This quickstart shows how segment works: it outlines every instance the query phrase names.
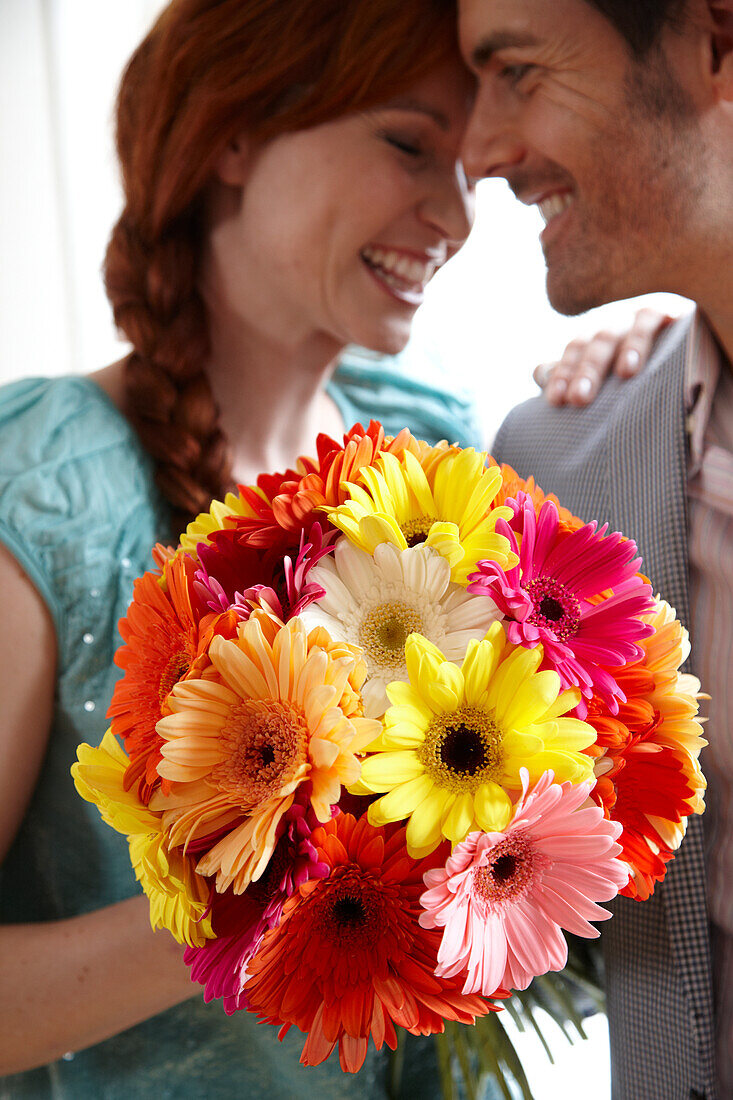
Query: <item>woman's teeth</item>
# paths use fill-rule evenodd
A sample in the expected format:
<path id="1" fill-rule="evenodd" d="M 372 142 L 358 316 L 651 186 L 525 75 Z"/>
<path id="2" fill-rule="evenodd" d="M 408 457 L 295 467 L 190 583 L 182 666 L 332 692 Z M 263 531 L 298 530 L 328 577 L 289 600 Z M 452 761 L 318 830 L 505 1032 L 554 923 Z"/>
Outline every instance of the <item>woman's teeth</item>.
<path id="1" fill-rule="evenodd" d="M 422 291 L 436 269 L 437 264 L 433 261 L 422 261 L 390 250 L 368 247 L 362 250 L 361 255 L 370 268 L 376 271 L 386 284 L 397 290 Z"/>
<path id="2" fill-rule="evenodd" d="M 549 196 L 538 203 L 538 208 L 546 224 L 547 224 L 555 217 L 560 214 L 572 204 L 573 200 L 573 196 L 569 193 L 563 193 Z"/>

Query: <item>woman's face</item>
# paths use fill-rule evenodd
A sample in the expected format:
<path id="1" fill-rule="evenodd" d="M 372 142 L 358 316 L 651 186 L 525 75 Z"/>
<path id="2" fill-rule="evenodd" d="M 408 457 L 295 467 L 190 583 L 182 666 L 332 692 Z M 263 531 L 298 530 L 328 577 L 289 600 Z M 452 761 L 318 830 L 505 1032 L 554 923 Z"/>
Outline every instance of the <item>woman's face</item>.
<path id="1" fill-rule="evenodd" d="M 457 61 L 438 68 L 395 99 L 369 111 L 278 137 L 251 152 L 244 139 L 224 154 L 218 170 L 223 185 L 214 201 L 203 290 L 215 317 L 221 308 L 269 340 L 292 342 L 294 346 L 315 337 L 323 337 L 340 347 L 352 342 L 385 353 L 396 353 L 406 344 L 414 315 L 431 275 L 465 242 L 473 220 L 473 191 L 457 158 L 472 98 L 472 80 Z"/>

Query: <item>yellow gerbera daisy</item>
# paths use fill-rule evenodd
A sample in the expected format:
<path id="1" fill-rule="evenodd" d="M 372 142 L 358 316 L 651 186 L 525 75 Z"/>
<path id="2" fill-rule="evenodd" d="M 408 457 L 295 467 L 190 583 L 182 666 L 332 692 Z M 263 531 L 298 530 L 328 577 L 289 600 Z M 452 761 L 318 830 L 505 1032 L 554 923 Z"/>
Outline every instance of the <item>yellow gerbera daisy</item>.
<path id="1" fill-rule="evenodd" d="M 162 827 L 161 814 L 147 808 L 137 796 L 137 788 L 128 791 L 124 786 L 124 777 L 130 760 L 109 729 L 97 749 L 83 742 L 77 749 L 77 761 L 71 769 L 77 791 L 83 799 L 96 805 L 105 823 L 127 837 L 134 872 L 150 902 L 150 917 L 152 928 L 167 928 L 178 942 L 201 947 L 208 939 L 214 938 L 210 918 L 201 918 L 209 902 L 209 887 L 203 878 L 196 874 L 194 861 L 183 854 L 180 849 L 171 848 Z"/>
<path id="2" fill-rule="evenodd" d="M 480 560 L 493 560 L 506 569 L 518 563 L 506 537 L 494 533 L 497 520 L 512 518 L 509 507 L 492 507 L 492 502 L 503 485 L 500 469 L 485 467 L 486 455 L 468 448 L 456 453 L 448 449 L 436 464 L 423 457 L 424 465 L 408 450 L 399 458 L 389 453 L 381 453 L 374 464 L 360 470 L 359 484 L 349 483 L 350 500 L 335 508 L 325 508 L 331 522 L 342 530 L 353 543 L 372 554 L 378 544 L 388 542 L 402 550 L 422 542 L 438 551 L 451 565 L 451 581 L 465 585 Z"/>
<path id="3" fill-rule="evenodd" d="M 201 513 L 190 522 L 181 537 L 177 553 L 188 552 L 195 555 L 197 545 L 202 542 L 209 542 L 209 536 L 216 531 L 236 526 L 235 517 L 240 516 L 254 518 L 256 514 L 241 495 L 228 492 L 224 501 L 213 500 L 208 511 Z M 265 494 L 253 486 L 253 491 L 262 496 L 263 502 L 267 501 Z"/>
<path id="4" fill-rule="evenodd" d="M 213 665 L 203 678 L 178 682 L 167 699 L 170 712 L 156 724 L 164 742 L 158 773 L 171 783 L 170 793 L 154 795 L 150 806 L 162 812 L 173 842 L 187 845 L 211 836 L 215 841 L 196 867 L 201 875 L 217 875 L 217 888 L 221 893 L 230 885 L 239 893 L 262 874 L 275 846 L 279 821 L 292 804 L 299 785 L 309 782 L 309 799 L 320 822 L 331 819 L 331 806 L 338 802 L 342 786 L 358 779 L 360 766 L 355 753 L 362 751 L 380 729 L 379 723 L 353 713 L 355 675 L 363 682 L 364 664 L 343 645 L 331 647 L 325 630 L 309 635 L 302 620 L 294 617 L 284 627 L 257 610 L 239 629 L 237 639 L 214 638 L 208 651 Z"/>
<path id="5" fill-rule="evenodd" d="M 407 845 L 410 855 L 419 859 L 433 851 L 444 837 L 457 844 L 473 831 L 504 831 L 514 809 L 511 794 L 519 795 L 521 788 L 520 768 L 527 767 L 532 783 L 551 768 L 558 782 L 567 780 L 576 783 L 593 778 L 593 760 L 581 751 L 596 740 L 592 726 L 564 715 L 580 701 L 578 690 L 562 692 L 559 676 L 553 671 L 537 671 L 542 660 L 541 646 L 529 649 L 507 645 L 502 623 L 494 623 L 482 641 L 471 641 L 461 667 L 448 661 L 437 648 L 420 635 L 412 634 L 405 645 L 409 683 L 393 683 L 386 689 L 393 706 L 386 712 L 383 733 L 369 748 L 370 754 L 363 762 L 358 792 L 386 793 L 369 807 L 369 821 L 376 826 L 407 818 Z"/>

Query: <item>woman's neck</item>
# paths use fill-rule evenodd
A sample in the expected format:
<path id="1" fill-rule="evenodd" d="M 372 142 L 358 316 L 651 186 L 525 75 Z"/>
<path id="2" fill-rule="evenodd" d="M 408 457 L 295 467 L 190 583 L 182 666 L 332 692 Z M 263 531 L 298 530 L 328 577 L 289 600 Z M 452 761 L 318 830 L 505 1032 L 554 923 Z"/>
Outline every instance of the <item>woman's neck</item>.
<path id="1" fill-rule="evenodd" d="M 292 466 L 301 453 L 314 453 L 315 436 L 322 431 L 339 438 L 346 428 L 335 404 L 324 389 L 334 370 L 342 348 L 331 338 L 316 333 L 294 344 L 255 331 L 238 318 L 217 316 L 211 326 L 212 343 L 207 372 L 215 399 L 220 410 L 220 423 L 229 445 L 235 481 L 251 484 L 259 473 L 285 469 Z"/>

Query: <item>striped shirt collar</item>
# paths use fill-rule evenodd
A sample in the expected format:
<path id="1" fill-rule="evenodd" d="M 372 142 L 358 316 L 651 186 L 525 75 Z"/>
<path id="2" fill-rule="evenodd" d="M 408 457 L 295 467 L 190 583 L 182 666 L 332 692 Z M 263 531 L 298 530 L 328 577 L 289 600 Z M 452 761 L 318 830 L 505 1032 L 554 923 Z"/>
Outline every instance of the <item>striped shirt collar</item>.
<path id="1" fill-rule="evenodd" d="M 685 404 L 687 415 L 686 425 L 690 444 L 690 473 L 694 474 L 699 468 L 703 458 L 705 434 L 709 420 L 722 366 L 722 355 L 715 338 L 701 311 L 697 309 L 692 316 L 685 366 Z"/>

